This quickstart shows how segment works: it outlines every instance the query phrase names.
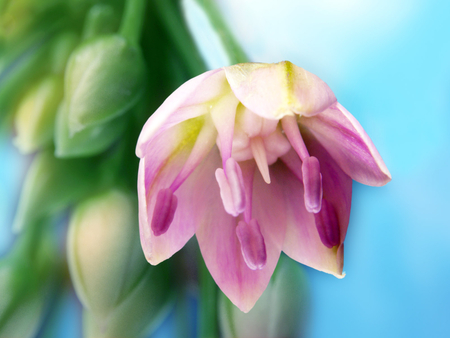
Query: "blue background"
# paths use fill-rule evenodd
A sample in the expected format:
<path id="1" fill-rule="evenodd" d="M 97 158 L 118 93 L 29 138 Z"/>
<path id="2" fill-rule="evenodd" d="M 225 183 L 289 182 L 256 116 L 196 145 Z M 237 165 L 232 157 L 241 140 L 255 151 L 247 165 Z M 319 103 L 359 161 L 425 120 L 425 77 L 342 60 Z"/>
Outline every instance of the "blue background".
<path id="1" fill-rule="evenodd" d="M 358 119 L 374 142 L 392 174 L 393 180 L 384 187 L 376 188 L 354 183 L 353 203 L 346 245 L 344 270 L 347 274 L 343 281 L 305 267 L 309 279 L 311 298 L 311 324 L 309 332 L 311 337 L 448 337 L 450 330 L 450 223 L 448 219 L 450 178 L 450 120 L 450 2 L 423 0 L 343 0 L 290 1 L 286 0 L 220 0 L 219 4 L 228 24 L 252 61 L 273 62 L 288 60 L 316 74 L 329 84 L 341 103 Z M 17 199 L 26 160 L 16 153 L 9 139 L 3 138 L 0 144 L 0 253 L 4 252 L 11 240 L 9 227 Z M 215 50 L 209 57 L 210 65 L 222 66 L 226 62 L 214 46 L 214 38 L 206 34 L 199 42 L 204 51 Z M 79 328 L 72 333 L 75 338 L 80 334 L 77 309 L 61 304 L 61 323 Z M 170 323 L 157 332 L 154 337 L 170 336 Z M 201 25 L 202 19 L 197 17 L 197 23 Z"/>

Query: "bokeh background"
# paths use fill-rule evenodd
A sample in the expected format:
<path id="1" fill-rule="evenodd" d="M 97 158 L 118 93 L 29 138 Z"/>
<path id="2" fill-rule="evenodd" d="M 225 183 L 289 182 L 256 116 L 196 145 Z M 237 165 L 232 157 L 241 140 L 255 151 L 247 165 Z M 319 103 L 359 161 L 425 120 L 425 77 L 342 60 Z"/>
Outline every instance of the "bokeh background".
<path id="1" fill-rule="evenodd" d="M 381 189 L 354 183 L 353 203 L 346 245 L 344 270 L 348 275 L 342 280 L 305 267 L 308 276 L 311 302 L 309 337 L 448 337 L 450 330 L 450 222 L 448 217 L 450 180 L 450 2 L 443 0 L 244 0 L 218 0 L 218 4 L 230 28 L 252 61 L 273 62 L 288 60 L 316 74 L 329 84 L 341 103 L 358 119 L 372 139 L 392 174 L 393 181 Z M 10 228 L 23 176 L 28 159 L 18 155 L 9 138 L 3 137 L 0 142 L 0 254 L 5 251 L 12 239 Z M 214 36 L 208 32 L 208 26 L 191 1 L 185 1 L 186 13 L 200 47 L 207 56 L 209 67 L 226 66 L 227 60 L 215 44 Z M 77 306 L 70 306 L 73 296 L 68 294 L 61 306 L 60 328 L 54 330 L 57 337 L 79 337 L 81 333 Z M 173 333 L 170 318 L 152 337 L 170 337 Z"/>

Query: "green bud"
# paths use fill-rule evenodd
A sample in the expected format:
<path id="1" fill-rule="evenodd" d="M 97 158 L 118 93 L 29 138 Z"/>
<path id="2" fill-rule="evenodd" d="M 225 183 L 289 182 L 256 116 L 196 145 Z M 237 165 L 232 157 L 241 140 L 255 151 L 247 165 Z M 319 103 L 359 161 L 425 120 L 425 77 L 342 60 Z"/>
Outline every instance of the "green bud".
<path id="1" fill-rule="evenodd" d="M 109 5 L 105 4 L 97 4 L 92 6 L 86 16 L 85 22 L 82 35 L 83 40 L 85 40 L 99 36 L 104 35 L 111 34 L 118 30 L 119 22 L 119 18 L 115 14 L 113 7 Z"/>
<path id="2" fill-rule="evenodd" d="M 156 329 L 168 314 L 174 303 L 174 298 L 169 277 L 169 272 L 164 262 L 157 266 L 148 266 L 145 274 L 136 286 L 120 304 L 106 317 L 95 316 L 95 314 L 85 309 L 83 317 L 84 323 L 83 322 L 85 337 L 88 338 L 134 337 L 142 337 L 147 336 Z"/>
<path id="3" fill-rule="evenodd" d="M 112 145 L 122 134 L 127 124 L 126 116 L 122 116 L 102 124 L 89 126 L 71 135 L 69 130 L 68 113 L 64 104 L 60 106 L 57 116 L 54 139 L 55 143 L 55 156 L 62 158 L 78 157 L 91 156 L 102 152 Z"/>
<path id="4" fill-rule="evenodd" d="M 88 199 L 77 206 L 70 220 L 67 245 L 70 272 L 77 293 L 84 306 L 95 313 L 107 313 L 127 294 L 148 265 L 143 255 L 139 240 L 136 196 L 119 190 L 111 190 L 104 193 Z"/>
<path id="5" fill-rule="evenodd" d="M 4 258 L 0 262 L 0 337 L 35 337 L 48 308 L 48 302 L 54 295 L 60 274 L 58 269 L 60 266 L 55 241 L 48 230 L 36 236 L 27 231 L 19 237 L 12 251 Z M 39 224 L 40 229 L 46 225 Z"/>
<path id="6" fill-rule="evenodd" d="M 19 105 L 16 113 L 14 122 L 16 130 L 15 144 L 22 153 L 31 153 L 47 145 L 51 144 L 53 137 L 54 124 L 57 108 L 63 96 L 62 85 L 63 80 L 58 76 L 52 75 L 46 77 L 39 82 L 26 93 Z"/>
<path id="7" fill-rule="evenodd" d="M 67 242 L 68 260 L 71 277 L 77 294 L 85 309 L 85 329 L 87 337 L 134 337 L 141 333 L 152 323 L 158 320 L 158 316 L 166 312 L 169 301 L 170 283 L 167 283 L 167 274 L 164 267 L 151 267 L 146 261 L 140 245 L 138 226 L 137 197 L 133 194 L 113 189 L 85 201 L 78 206 L 71 217 Z"/>
<path id="8" fill-rule="evenodd" d="M 54 158 L 52 151 L 45 151 L 35 156 L 26 176 L 22 189 L 14 222 L 13 230 L 18 233 L 27 225 L 32 224 L 37 219 L 55 214 L 82 197 L 88 192 L 92 190 L 99 178 L 95 169 L 96 162 L 78 159 L 63 160 Z"/>
<path id="9" fill-rule="evenodd" d="M 267 288 L 255 305 L 248 313 L 243 313 L 236 307 L 229 300 L 223 293 L 220 294 L 219 305 L 219 322 L 221 331 L 223 337 L 256 338 L 268 337 L 279 338 L 288 338 L 301 337 L 305 333 L 309 306 L 308 294 L 306 277 L 300 265 L 286 256 L 282 255 Z"/>
<path id="10" fill-rule="evenodd" d="M 66 69 L 65 80 L 66 109 L 68 110 L 69 124 L 69 130 L 71 134 L 81 130 L 87 126 L 106 122 L 124 113 L 136 103 L 144 91 L 145 67 L 143 57 L 139 48 L 128 43 L 126 39 L 118 35 L 111 35 L 89 40 L 76 49 L 70 58 Z"/>

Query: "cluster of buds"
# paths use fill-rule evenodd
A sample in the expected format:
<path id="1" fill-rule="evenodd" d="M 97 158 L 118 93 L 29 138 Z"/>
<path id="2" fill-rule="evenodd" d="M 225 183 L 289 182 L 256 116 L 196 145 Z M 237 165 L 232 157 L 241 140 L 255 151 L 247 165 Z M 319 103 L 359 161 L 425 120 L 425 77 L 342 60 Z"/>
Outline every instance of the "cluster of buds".
<path id="1" fill-rule="evenodd" d="M 8 254 L 0 259 L 0 337 L 33 337 L 41 328 L 42 321 L 68 285 L 73 285 L 83 307 L 84 332 L 87 337 L 136 337 L 149 333 L 167 313 L 175 295 L 168 266 L 155 268 L 146 262 L 139 243 L 136 184 L 138 163 L 133 150 L 142 122 L 148 115 L 145 107 L 156 105 L 160 99 L 149 94 L 152 80 L 148 80 L 149 69 L 144 54 L 150 54 L 142 38 L 143 25 L 152 26 L 146 0 L 116 0 L 102 1 L 80 0 L 29 0 L 11 1 L 0 1 L 0 124 L 2 129 L 11 128 L 13 136 L 13 143 L 23 155 L 30 155 L 31 163 L 25 177 L 12 229 L 17 238 Z M 65 223 L 67 212 L 69 216 L 67 239 L 63 243 L 56 235 L 60 223 Z"/>

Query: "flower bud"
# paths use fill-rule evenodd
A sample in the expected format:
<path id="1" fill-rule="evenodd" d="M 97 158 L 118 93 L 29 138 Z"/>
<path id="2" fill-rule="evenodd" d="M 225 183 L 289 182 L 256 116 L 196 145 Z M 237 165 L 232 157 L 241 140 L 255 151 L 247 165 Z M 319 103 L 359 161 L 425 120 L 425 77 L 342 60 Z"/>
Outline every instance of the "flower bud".
<path id="1" fill-rule="evenodd" d="M 95 168 L 96 162 L 79 159 L 61 160 L 54 157 L 51 151 L 46 151 L 37 155 L 34 159 L 27 173 L 21 193 L 18 208 L 15 217 L 13 229 L 16 232 L 21 231 L 24 227 L 29 225 L 39 218 L 52 215 L 62 210 L 83 196 L 89 191 L 92 191 L 94 185 L 98 180 L 98 173 L 92 168 Z"/>
<path id="2" fill-rule="evenodd" d="M 55 289 L 59 280 L 59 261 L 55 243 L 48 230 L 35 237 L 28 231 L 19 237 L 12 251 L 0 261 L 0 337 L 35 337 L 42 321 L 48 309 L 49 301 L 54 295 Z M 38 224 L 41 228 L 45 224 Z"/>
<path id="3" fill-rule="evenodd" d="M 115 141 L 121 136 L 126 126 L 126 116 L 121 116 L 113 120 L 102 124 L 89 126 L 71 135 L 69 129 L 67 110 L 61 105 L 57 114 L 54 139 L 55 145 L 55 157 L 64 158 L 90 156 L 100 153 L 107 149 Z"/>
<path id="4" fill-rule="evenodd" d="M 22 153 L 31 153 L 51 143 L 53 136 L 54 122 L 57 108 L 63 96 L 62 85 L 62 78 L 55 75 L 50 75 L 40 81 L 26 93 L 20 103 L 15 116 L 15 123 L 16 133 L 15 144 Z"/>
<path id="5" fill-rule="evenodd" d="M 163 265 L 155 267 L 148 265 L 145 273 L 132 291 L 111 311 L 107 317 L 101 317 L 88 310 L 84 310 L 83 321 L 85 338 L 135 337 L 147 336 L 155 330 L 168 314 L 174 303 L 174 297 L 171 291 L 172 287 L 167 266 Z"/>
<path id="6" fill-rule="evenodd" d="M 87 126 L 103 123 L 122 114 L 130 108 L 138 101 L 144 90 L 145 66 L 141 51 L 136 47 L 128 43 L 126 39 L 118 35 L 111 35 L 89 40 L 76 49 L 70 58 L 66 69 L 65 80 L 66 109 L 68 110 L 69 124 L 69 130 L 71 134 L 81 130 Z"/>
<path id="7" fill-rule="evenodd" d="M 85 201 L 76 208 L 71 218 L 67 242 L 68 260 L 71 277 L 77 294 L 85 309 L 85 328 L 87 337 L 110 337 L 135 336 L 152 322 L 168 303 L 169 285 L 165 271 L 149 266 L 143 255 L 139 241 L 137 210 L 137 199 L 133 194 L 113 189 Z"/>
<path id="8" fill-rule="evenodd" d="M 231 302 L 223 293 L 220 294 L 219 305 L 219 322 L 221 331 L 223 337 L 256 338 L 266 338 L 270 337 L 277 338 L 300 337 L 305 333 L 309 304 L 306 278 L 300 265 L 282 254 L 269 284 L 264 292 L 253 308 L 247 313 L 242 312 L 235 306 Z"/>

